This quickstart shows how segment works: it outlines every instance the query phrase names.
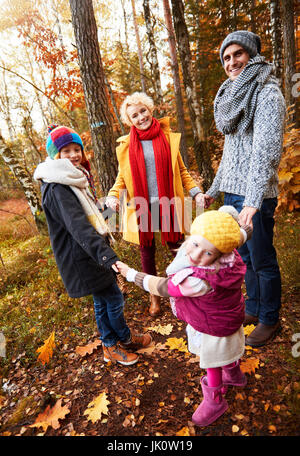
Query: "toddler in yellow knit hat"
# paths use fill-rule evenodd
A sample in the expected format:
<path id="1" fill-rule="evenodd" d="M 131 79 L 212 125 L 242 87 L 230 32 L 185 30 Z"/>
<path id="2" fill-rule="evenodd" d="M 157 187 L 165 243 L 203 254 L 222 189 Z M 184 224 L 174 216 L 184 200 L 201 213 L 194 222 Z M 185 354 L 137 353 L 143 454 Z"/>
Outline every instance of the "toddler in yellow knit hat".
<path id="1" fill-rule="evenodd" d="M 240 227 L 237 221 L 238 215 L 234 208 L 224 206 L 218 210 L 210 210 L 197 217 L 192 224 L 190 236 L 181 246 L 175 258 L 166 270 L 167 278 L 158 277 L 138 272 L 121 262 L 116 262 L 118 269 L 127 280 L 134 282 L 142 288 L 152 294 L 170 298 L 170 302 L 174 315 L 187 323 L 188 348 L 190 352 L 200 356 L 200 368 L 206 369 L 206 375 L 201 378 L 203 400 L 193 414 L 192 421 L 199 426 L 206 426 L 212 423 L 226 411 L 228 405 L 224 395 L 228 386 L 245 386 L 247 377 L 240 370 L 239 361 L 244 352 L 245 339 L 243 328 L 245 305 L 241 289 L 244 278 L 246 267 L 236 249 L 242 245 L 251 235 L 251 227 Z"/>

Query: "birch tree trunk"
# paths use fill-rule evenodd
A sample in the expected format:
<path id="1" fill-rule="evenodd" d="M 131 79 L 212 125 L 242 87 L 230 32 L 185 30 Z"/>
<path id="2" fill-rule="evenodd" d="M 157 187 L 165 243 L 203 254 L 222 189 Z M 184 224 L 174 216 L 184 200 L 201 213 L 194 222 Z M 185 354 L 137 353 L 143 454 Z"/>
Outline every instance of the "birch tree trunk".
<path id="1" fill-rule="evenodd" d="M 298 127 L 299 123 L 297 108 L 297 103 L 299 103 L 299 92 L 295 94 L 293 88 L 295 81 L 294 76 L 296 73 L 296 55 L 295 34 L 294 19 L 295 5 L 293 0 L 284 0 L 282 4 L 283 32 L 284 54 L 284 74 L 285 98 L 287 106 L 290 108 L 289 113 L 288 123 L 291 123 Z"/>
<path id="2" fill-rule="evenodd" d="M 20 184 L 23 190 L 36 224 L 38 230 L 43 233 L 47 231 L 47 226 L 45 220 L 40 216 L 43 211 L 38 194 L 35 189 L 32 179 L 26 171 L 22 165 L 15 156 L 12 150 L 5 142 L 0 132 L 0 154 L 5 162 L 13 173 Z"/>
<path id="3" fill-rule="evenodd" d="M 270 14 L 271 36 L 273 56 L 273 63 L 275 67 L 276 76 L 279 80 L 281 86 L 282 84 L 282 34 L 281 32 L 282 28 L 280 10 L 280 0 L 270 0 L 269 9 L 270 7 Z"/>
<path id="4" fill-rule="evenodd" d="M 180 83 L 179 67 L 177 58 L 176 47 L 176 43 L 172 20 L 170 7 L 169 0 L 163 0 L 164 13 L 165 21 L 168 32 L 168 38 L 170 54 L 171 62 L 171 66 L 174 88 L 177 116 L 177 122 L 178 128 L 181 134 L 180 150 L 185 164 L 187 167 L 189 164 L 187 149 L 185 126 L 183 101 Z"/>
<path id="5" fill-rule="evenodd" d="M 87 112 L 91 133 L 96 166 L 100 184 L 102 191 L 106 194 L 113 184 L 115 180 L 117 172 L 117 163 L 115 151 L 115 144 L 112 119 L 108 106 L 108 100 L 105 88 L 105 79 L 97 35 L 97 29 L 93 7 L 92 0 L 69 0 L 72 16 L 72 21 L 77 48 L 79 64 L 84 92 Z"/>
<path id="6" fill-rule="evenodd" d="M 146 93 L 146 86 L 144 74 L 144 68 L 142 51 L 140 39 L 138 26 L 136 18 L 135 1 L 136 0 L 131 0 L 133 16 L 134 26 L 138 51 L 139 64 L 140 68 L 141 83 L 142 91 Z"/>
<path id="7" fill-rule="evenodd" d="M 150 49 L 150 56 L 151 70 L 152 80 L 154 88 L 154 100 L 156 105 L 159 105 L 163 103 L 163 96 L 161 86 L 161 82 L 159 66 L 157 53 L 157 49 L 155 43 L 154 33 L 149 4 L 149 0 L 143 0 L 144 15 L 147 33 Z"/>
<path id="8" fill-rule="evenodd" d="M 189 111 L 193 133 L 194 145 L 194 150 L 199 171 L 203 181 L 203 190 L 206 191 L 210 186 L 214 177 L 214 173 L 212 168 L 204 133 L 203 127 L 201 123 L 201 112 L 197 97 L 196 84 L 192 62 L 192 58 L 190 49 L 189 36 L 184 16 L 184 8 L 182 0 L 171 0 L 174 26 L 181 63 L 184 85 L 187 98 Z"/>

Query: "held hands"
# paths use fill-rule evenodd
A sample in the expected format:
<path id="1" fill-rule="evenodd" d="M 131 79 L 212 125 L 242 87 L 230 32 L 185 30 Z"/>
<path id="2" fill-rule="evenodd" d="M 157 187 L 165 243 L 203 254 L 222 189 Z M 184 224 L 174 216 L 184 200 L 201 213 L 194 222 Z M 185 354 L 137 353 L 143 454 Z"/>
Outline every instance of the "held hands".
<path id="1" fill-rule="evenodd" d="M 118 198 L 110 196 L 110 197 L 108 196 L 105 201 L 107 207 L 108 207 L 114 211 L 115 213 L 118 209 L 119 211 L 119 202 Z"/>
<path id="2" fill-rule="evenodd" d="M 129 269 L 130 269 L 128 265 L 120 261 L 118 261 L 113 265 L 117 267 L 118 272 L 120 272 L 122 276 L 126 278 L 127 273 Z"/>
<path id="3" fill-rule="evenodd" d="M 214 198 L 206 194 L 202 193 L 198 193 L 195 197 L 195 199 L 196 205 L 202 207 L 206 209 L 214 202 Z"/>
<path id="4" fill-rule="evenodd" d="M 252 219 L 255 214 L 258 210 L 257 208 L 245 206 L 239 214 L 239 218 L 238 221 L 240 225 L 241 226 L 245 225 L 249 225 L 253 228 L 253 224 Z"/>

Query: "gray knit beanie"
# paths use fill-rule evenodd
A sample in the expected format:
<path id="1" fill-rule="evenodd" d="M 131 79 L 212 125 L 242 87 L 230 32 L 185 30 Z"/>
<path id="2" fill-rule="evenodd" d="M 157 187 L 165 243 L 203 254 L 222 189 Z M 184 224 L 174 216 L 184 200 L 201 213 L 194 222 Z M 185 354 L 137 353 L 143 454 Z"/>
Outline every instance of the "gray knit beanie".
<path id="1" fill-rule="evenodd" d="M 224 40 L 221 46 L 220 51 L 220 57 L 223 67 L 224 63 L 223 56 L 224 52 L 227 47 L 233 44 L 238 44 L 244 48 L 248 53 L 251 58 L 255 56 L 260 53 L 261 49 L 261 41 L 259 36 L 249 31 L 239 30 L 229 34 Z"/>

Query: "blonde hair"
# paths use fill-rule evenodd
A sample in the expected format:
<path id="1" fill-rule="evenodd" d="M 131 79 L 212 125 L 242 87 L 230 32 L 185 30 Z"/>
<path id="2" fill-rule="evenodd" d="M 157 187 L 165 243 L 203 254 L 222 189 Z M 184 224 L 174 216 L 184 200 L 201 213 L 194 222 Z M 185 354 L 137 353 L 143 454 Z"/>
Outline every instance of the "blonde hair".
<path id="1" fill-rule="evenodd" d="M 146 93 L 142 92 L 136 92 L 131 95 L 128 95 L 123 102 L 120 108 L 120 113 L 122 122 L 128 126 L 132 126 L 132 122 L 131 122 L 127 113 L 127 108 L 132 105 L 135 105 L 142 104 L 148 108 L 151 113 L 152 114 L 154 110 L 154 103 L 151 97 L 149 97 Z"/>

